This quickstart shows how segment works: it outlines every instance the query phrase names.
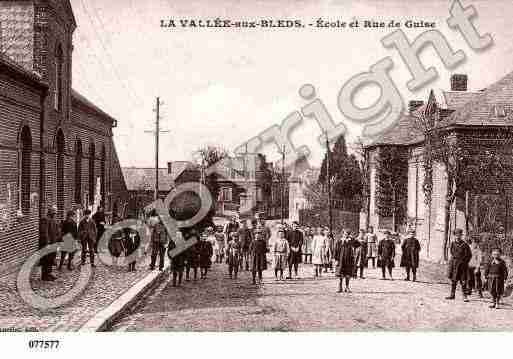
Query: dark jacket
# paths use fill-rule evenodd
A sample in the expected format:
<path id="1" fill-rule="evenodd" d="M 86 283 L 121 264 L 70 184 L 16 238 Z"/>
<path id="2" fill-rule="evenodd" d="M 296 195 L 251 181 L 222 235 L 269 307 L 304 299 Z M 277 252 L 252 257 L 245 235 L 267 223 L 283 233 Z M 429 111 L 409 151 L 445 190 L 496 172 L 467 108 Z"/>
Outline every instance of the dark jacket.
<path id="1" fill-rule="evenodd" d="M 239 240 L 241 247 L 241 249 L 245 251 L 249 251 L 250 246 L 252 241 L 253 241 L 253 235 L 252 231 L 248 228 L 239 228 L 238 231 L 239 236 Z"/>
<path id="2" fill-rule="evenodd" d="M 251 244 L 250 253 L 251 251 L 251 265 L 252 271 L 267 270 L 267 260 L 266 256 L 267 250 L 267 245 L 265 240 L 260 239 L 258 240 L 254 240 Z"/>
<path id="3" fill-rule="evenodd" d="M 378 255 L 380 258 L 380 266 L 386 266 L 384 267 L 394 266 L 395 248 L 395 243 L 393 239 L 384 239 L 379 242 L 378 249 Z"/>
<path id="4" fill-rule="evenodd" d="M 54 218 L 47 217 L 42 219 L 41 218 L 40 226 L 39 247 L 42 248 L 46 246 L 60 241 L 61 235 L 59 226 L 57 222 Z"/>
<path id="5" fill-rule="evenodd" d="M 209 241 L 203 240 L 202 240 L 198 243 L 199 259 L 199 266 L 203 268 L 207 268 L 211 266 L 211 258 L 213 254 L 213 249 L 212 245 Z"/>
<path id="6" fill-rule="evenodd" d="M 95 222 L 92 220 L 88 220 L 85 218 L 80 221 L 80 222 L 78 230 L 80 240 L 82 241 L 85 240 L 89 240 L 96 241 L 97 235 L 97 230 Z"/>
<path id="7" fill-rule="evenodd" d="M 187 252 L 183 251 L 173 257 L 171 257 L 170 252 L 177 247 L 173 240 L 170 240 L 169 243 L 167 253 L 170 260 L 170 267 L 172 271 L 177 272 L 182 272 L 185 266 L 185 263 L 187 259 Z"/>
<path id="8" fill-rule="evenodd" d="M 159 244 L 163 246 L 166 246 L 168 242 L 168 238 L 167 231 L 164 225 L 160 223 L 158 223 L 153 227 L 151 235 L 151 241 L 152 245 L 157 244 Z"/>
<path id="9" fill-rule="evenodd" d="M 62 236 L 63 237 L 67 235 L 67 234 L 71 235 L 74 239 L 78 239 L 78 230 L 76 222 L 72 219 L 67 219 L 62 222 L 61 228 Z"/>
<path id="10" fill-rule="evenodd" d="M 97 235 L 99 239 L 103 234 L 105 231 L 105 226 L 106 220 L 105 213 L 103 212 L 96 212 L 92 217 L 96 225 L 97 231 Z"/>
<path id="11" fill-rule="evenodd" d="M 289 245 L 290 252 L 289 253 L 289 262 L 294 263 L 301 263 L 302 259 L 302 251 L 304 240 L 303 233 L 298 230 L 290 230 L 287 234 L 287 241 Z M 297 250 L 296 252 L 291 248 L 296 248 Z"/>
<path id="12" fill-rule="evenodd" d="M 468 264 L 472 258 L 472 254 L 470 246 L 464 241 L 460 240 L 452 243 L 450 249 L 451 258 L 449 262 L 448 278 L 454 281 L 462 280 L 466 280 L 467 276 L 468 268 Z"/>
<path id="13" fill-rule="evenodd" d="M 503 259 L 498 259 L 497 262 L 491 261 L 487 267 L 485 274 L 486 279 L 487 277 L 489 290 L 492 297 L 502 296 L 504 293 L 504 285 L 506 280 L 508 276 L 508 272 L 506 264 Z"/>
<path id="14" fill-rule="evenodd" d="M 360 242 L 352 240 L 346 241 L 339 241 L 336 246 L 335 253 L 335 258 L 338 262 L 336 272 L 337 276 L 353 276 L 355 267 L 355 254 L 356 248 L 360 246 Z"/>
<path id="15" fill-rule="evenodd" d="M 420 243 L 415 237 L 405 238 L 401 247 L 402 251 L 400 267 L 418 268 L 419 264 L 419 253 L 421 249 Z"/>

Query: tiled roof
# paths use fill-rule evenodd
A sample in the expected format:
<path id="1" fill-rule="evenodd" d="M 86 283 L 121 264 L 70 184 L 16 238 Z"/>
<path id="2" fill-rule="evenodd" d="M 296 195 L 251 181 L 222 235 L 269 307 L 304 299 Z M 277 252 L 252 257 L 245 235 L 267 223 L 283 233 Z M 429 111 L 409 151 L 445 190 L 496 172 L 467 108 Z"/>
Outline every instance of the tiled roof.
<path id="1" fill-rule="evenodd" d="M 513 126 L 513 71 L 497 82 L 490 86 L 486 89 L 476 94 L 471 100 L 460 107 L 445 120 L 443 125 L 457 125 L 480 126 Z"/>
<path id="2" fill-rule="evenodd" d="M 416 126 L 415 122 L 411 115 L 407 114 L 403 114 L 396 125 L 392 128 L 383 134 L 378 137 L 368 145 L 365 147 L 371 147 L 381 145 L 408 145 L 418 143 L 423 141 L 424 137 L 420 130 Z"/>
<path id="3" fill-rule="evenodd" d="M 116 120 L 111 116 L 102 110 L 89 100 L 85 97 L 73 89 L 71 89 L 71 93 L 72 99 L 80 103 L 84 106 L 95 112 L 106 119 L 113 122 Z"/>
<path id="4" fill-rule="evenodd" d="M 155 182 L 155 168 L 145 168 L 125 167 L 122 168 L 123 176 L 126 182 L 127 190 L 131 191 L 140 190 L 144 190 L 153 191 Z M 174 186 L 174 182 L 173 177 L 167 173 L 167 169 L 159 169 L 159 191 L 167 191 L 171 190 Z"/>
<path id="5" fill-rule="evenodd" d="M 480 93 L 480 92 L 455 91 L 444 91 L 443 94 L 448 109 L 456 109 L 471 101 L 476 99 Z"/>

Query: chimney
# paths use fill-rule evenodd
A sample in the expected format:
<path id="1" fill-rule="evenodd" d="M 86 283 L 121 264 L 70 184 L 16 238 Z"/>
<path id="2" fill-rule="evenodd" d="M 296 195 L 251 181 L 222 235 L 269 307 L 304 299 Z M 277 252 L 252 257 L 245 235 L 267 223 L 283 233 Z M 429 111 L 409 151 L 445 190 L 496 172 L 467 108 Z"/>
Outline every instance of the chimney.
<path id="1" fill-rule="evenodd" d="M 424 104 L 424 101 L 418 100 L 410 100 L 409 103 L 408 108 L 409 106 L 409 113 L 411 114 L 418 108 Z"/>
<path id="2" fill-rule="evenodd" d="M 467 84 L 468 76 L 464 74 L 453 74 L 451 77 L 451 91 L 467 91 Z"/>
<path id="3" fill-rule="evenodd" d="M 172 172 L 172 162 L 167 162 L 167 170 L 168 174 L 171 174 Z"/>

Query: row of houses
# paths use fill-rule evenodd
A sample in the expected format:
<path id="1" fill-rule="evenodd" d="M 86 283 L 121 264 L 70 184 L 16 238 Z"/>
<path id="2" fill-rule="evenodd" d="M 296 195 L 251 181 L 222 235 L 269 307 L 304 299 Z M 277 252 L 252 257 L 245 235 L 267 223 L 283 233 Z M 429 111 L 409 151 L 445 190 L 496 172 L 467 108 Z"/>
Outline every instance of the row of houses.
<path id="1" fill-rule="evenodd" d="M 414 229 L 422 244 L 424 257 L 436 261 L 447 259 L 451 237 L 445 237 L 455 228 L 460 228 L 470 235 L 479 235 L 486 232 L 499 236 L 511 236 L 513 221 L 509 207 L 513 194 L 512 186 L 497 184 L 497 174 L 483 172 L 472 176 L 477 178 L 458 178 L 449 181 L 449 174 L 459 173 L 463 176 L 470 172 L 464 168 L 470 157 L 479 158 L 486 154 L 494 154 L 504 166 L 504 171 L 513 164 L 513 72 L 481 91 L 468 91 L 468 77 L 462 74 L 453 74 L 449 91 L 431 91 L 426 101 L 411 101 L 408 113 L 402 116 L 395 127 L 375 140 L 366 147 L 366 157 L 368 165 L 370 198 L 365 222 L 379 229 L 403 230 L 408 226 Z M 429 158 L 430 134 L 422 129 L 421 123 L 435 127 L 447 145 L 449 161 L 425 162 Z M 397 157 L 395 161 L 396 198 L 391 198 L 388 174 L 390 168 L 383 168 L 383 159 Z M 499 173 L 499 181 L 507 182 L 513 173 Z M 469 183 L 479 181 L 480 185 L 468 191 Z M 455 198 L 448 208 L 448 197 L 455 191 Z M 468 188 L 462 192 L 458 188 Z"/>
<path id="2" fill-rule="evenodd" d="M 272 163 L 266 161 L 266 157 L 261 154 L 246 154 L 227 158 L 215 166 L 216 180 L 219 191 L 218 197 L 214 199 L 216 208 L 216 215 L 220 217 L 230 217 L 235 215 L 244 218 L 254 217 L 257 213 L 268 219 L 290 218 L 290 212 L 291 204 L 296 205 L 291 196 L 296 195 L 290 189 L 294 189 L 299 180 L 293 179 L 288 171 L 284 173 Z M 128 213 L 132 215 L 138 215 L 144 207 L 154 201 L 155 191 L 155 168 L 146 168 L 126 167 L 122 169 L 129 195 Z M 168 168 L 159 168 L 158 187 L 159 197 L 163 199 L 174 188 L 184 183 L 203 181 L 210 172 L 199 165 L 186 161 L 168 162 Z"/>
<path id="3" fill-rule="evenodd" d="M 72 88 L 73 34 L 77 26 L 70 1 L 36 0 L 21 1 L 0 1 L 0 222 L 0 271 L 6 271 L 15 266 L 38 248 L 38 233 L 39 221 L 46 213 L 47 206 L 54 205 L 58 207 L 58 218 L 62 219 L 66 210 L 86 207 L 100 202 L 109 210 L 120 209 L 127 200 L 127 191 L 113 140 L 113 131 L 117 124 L 116 120 Z"/>

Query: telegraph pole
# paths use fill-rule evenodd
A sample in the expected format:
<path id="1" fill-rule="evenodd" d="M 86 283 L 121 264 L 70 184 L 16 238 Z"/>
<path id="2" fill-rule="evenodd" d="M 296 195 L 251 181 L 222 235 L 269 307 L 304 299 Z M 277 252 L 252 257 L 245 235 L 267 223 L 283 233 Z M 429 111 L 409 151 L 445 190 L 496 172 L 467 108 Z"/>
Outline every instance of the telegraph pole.
<path id="1" fill-rule="evenodd" d="M 148 133 L 153 133 L 155 137 L 155 176 L 154 195 L 154 199 L 158 201 L 159 188 L 158 183 L 159 185 L 159 137 L 160 133 L 166 133 L 170 131 L 160 129 L 160 119 L 161 121 L 160 112 L 160 107 L 164 104 L 160 101 L 160 97 L 156 97 L 156 106 L 154 110 L 156 114 L 155 129 L 154 131 L 144 131 Z"/>
<path id="2" fill-rule="evenodd" d="M 327 153 L 326 170 L 327 185 L 328 195 L 328 208 L 329 226 L 329 230 L 331 234 L 332 232 L 332 213 L 331 188 L 330 167 L 330 154 L 329 139 L 326 131 L 325 130 L 326 144 Z"/>
<path id="3" fill-rule="evenodd" d="M 159 190 L 158 186 L 159 180 L 159 144 L 160 122 L 160 99 L 158 96 L 156 99 L 156 115 L 155 138 L 155 186 L 154 199 L 158 201 L 158 196 Z"/>

